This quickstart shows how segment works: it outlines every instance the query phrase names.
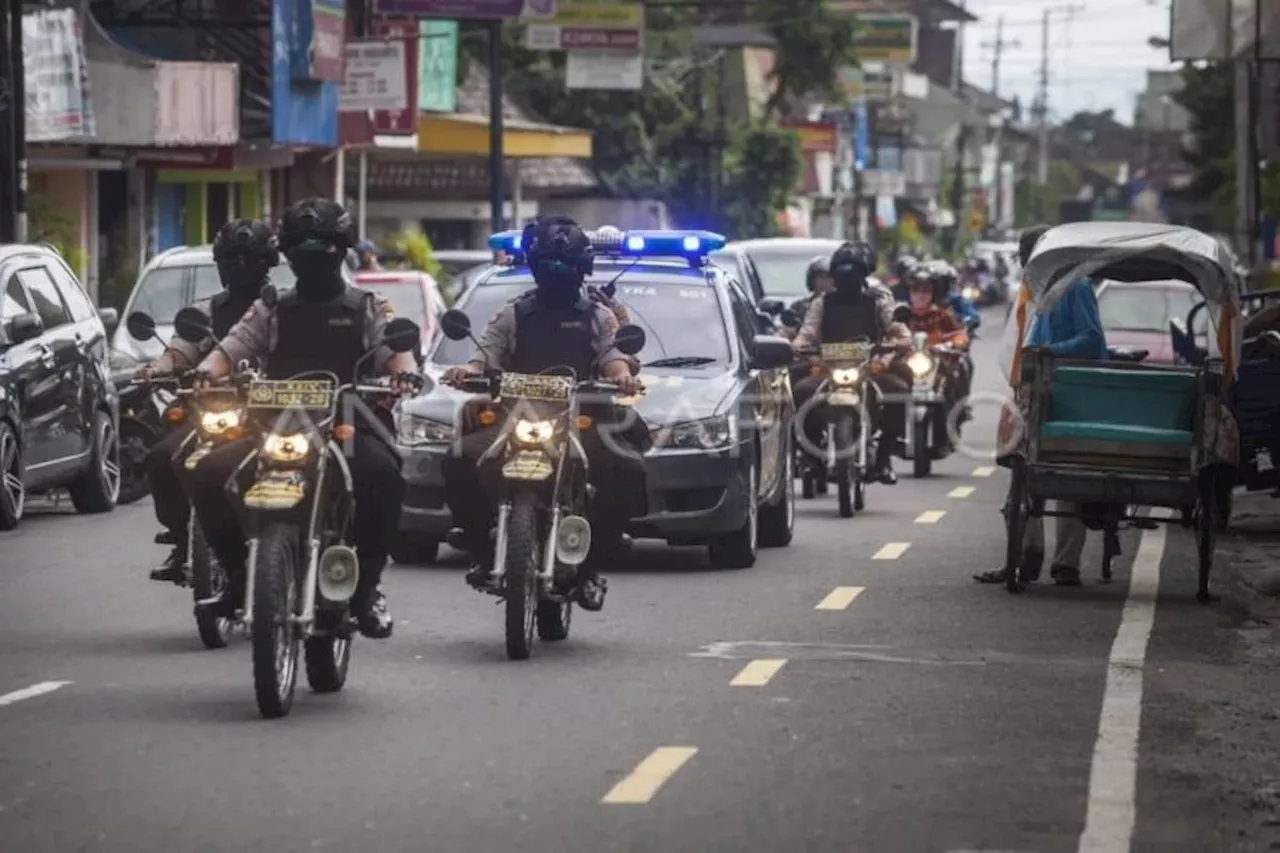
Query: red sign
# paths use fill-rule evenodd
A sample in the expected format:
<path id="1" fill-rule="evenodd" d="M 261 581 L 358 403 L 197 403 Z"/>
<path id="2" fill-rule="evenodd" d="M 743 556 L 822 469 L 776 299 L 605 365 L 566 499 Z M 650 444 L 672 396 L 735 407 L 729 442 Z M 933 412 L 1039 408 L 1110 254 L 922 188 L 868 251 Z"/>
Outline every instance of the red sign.
<path id="1" fill-rule="evenodd" d="M 373 23 L 373 35 L 398 39 L 404 42 L 407 106 L 405 110 L 378 110 L 373 112 L 373 129 L 375 133 L 390 135 L 415 135 L 417 130 L 419 91 L 419 22 L 415 20 L 376 19 Z"/>
<path id="2" fill-rule="evenodd" d="M 799 134 L 802 153 L 817 153 L 822 152 L 835 153 L 837 149 L 838 137 L 838 130 L 835 124 L 808 122 L 785 125 Z"/>

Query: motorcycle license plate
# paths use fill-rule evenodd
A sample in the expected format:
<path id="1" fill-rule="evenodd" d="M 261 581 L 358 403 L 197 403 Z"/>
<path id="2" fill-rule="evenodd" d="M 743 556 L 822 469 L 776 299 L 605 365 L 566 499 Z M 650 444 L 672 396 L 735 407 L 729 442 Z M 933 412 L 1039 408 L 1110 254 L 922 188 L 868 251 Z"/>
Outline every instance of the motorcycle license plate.
<path id="1" fill-rule="evenodd" d="M 208 456 L 213 448 L 212 442 L 205 442 L 197 446 L 187 457 L 184 463 L 184 467 L 188 470 L 194 470 L 206 456 Z"/>
<path id="2" fill-rule="evenodd" d="M 263 473 L 250 489 L 245 493 L 244 502 L 246 507 L 262 510 L 282 510 L 292 508 L 302 501 L 306 492 L 306 483 L 301 471 L 268 471 Z"/>
<path id="3" fill-rule="evenodd" d="M 248 407 L 258 409 L 287 409 L 292 408 L 315 409 L 324 409 L 331 408 L 333 404 L 333 384 L 326 380 L 252 380 L 248 392 Z"/>
<path id="4" fill-rule="evenodd" d="M 846 407 L 857 407 L 860 403 L 860 399 L 857 393 L 842 391 L 838 391 L 830 394 L 828 398 L 828 405 Z"/>
<path id="5" fill-rule="evenodd" d="M 502 471 L 504 477 L 509 480 L 526 481 L 541 481 L 550 477 L 554 469 L 551 461 L 544 453 L 537 451 L 521 451 L 511 457 L 504 463 Z"/>

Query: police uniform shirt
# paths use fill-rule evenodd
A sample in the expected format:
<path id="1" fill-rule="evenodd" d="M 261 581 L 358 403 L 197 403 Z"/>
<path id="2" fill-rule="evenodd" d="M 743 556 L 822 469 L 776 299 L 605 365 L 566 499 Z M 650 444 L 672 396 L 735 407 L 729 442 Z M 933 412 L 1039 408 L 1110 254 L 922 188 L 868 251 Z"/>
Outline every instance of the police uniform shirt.
<path id="1" fill-rule="evenodd" d="M 793 341 L 793 346 L 798 349 L 805 349 L 823 344 L 821 332 L 825 299 L 817 297 L 810 302 L 801 327 Z M 881 286 L 871 285 L 867 291 L 874 297 L 879 327 L 887 337 L 893 337 L 895 332 L 893 316 L 895 305 L 893 295 Z"/>
<path id="2" fill-rule="evenodd" d="M 168 343 L 168 349 L 173 355 L 176 368 L 181 369 L 198 365 L 214 348 L 216 341 L 212 336 L 207 337 L 198 342 L 193 343 L 185 340 L 175 333 Z M 212 296 L 197 301 L 191 306 L 207 316 L 212 316 Z"/>
<path id="3" fill-rule="evenodd" d="M 489 368 L 503 370 L 515 352 L 518 323 L 515 303 L 525 296 L 518 296 L 508 301 L 491 320 L 479 339 L 480 349 L 473 353 L 471 361 L 478 364 L 486 364 Z M 600 302 L 592 302 L 593 349 L 597 357 L 597 369 L 601 369 L 608 363 L 619 360 L 630 363 L 629 357 L 614 347 L 614 339 L 620 325 L 614 312 Z"/>
<path id="4" fill-rule="evenodd" d="M 254 360 L 265 359 L 278 345 L 278 321 L 275 310 L 267 307 L 260 298 L 255 301 L 246 313 L 221 342 L 222 348 L 236 365 L 243 360 Z M 364 325 L 366 350 L 382 339 L 386 324 L 395 317 L 392 303 L 382 295 L 372 294 L 372 299 L 366 301 L 367 308 L 366 321 Z M 380 346 L 372 359 L 372 368 L 375 373 L 386 373 L 386 364 L 396 354 L 387 346 Z"/>

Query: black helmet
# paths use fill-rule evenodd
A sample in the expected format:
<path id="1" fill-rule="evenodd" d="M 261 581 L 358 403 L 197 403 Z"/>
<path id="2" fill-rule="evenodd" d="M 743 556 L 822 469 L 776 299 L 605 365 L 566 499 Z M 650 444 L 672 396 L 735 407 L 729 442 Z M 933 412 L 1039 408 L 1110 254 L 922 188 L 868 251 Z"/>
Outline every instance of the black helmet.
<path id="1" fill-rule="evenodd" d="M 830 275 L 830 258 L 825 255 L 820 255 L 812 259 L 806 271 L 806 286 L 809 292 L 813 292 L 815 287 L 815 280 L 820 275 Z"/>
<path id="2" fill-rule="evenodd" d="M 855 243 L 845 242 L 835 250 L 830 259 L 830 270 L 837 287 L 861 286 L 875 268 L 874 252 L 864 243 Z"/>
<path id="3" fill-rule="evenodd" d="M 236 259 L 253 259 L 263 261 L 268 268 L 276 266 L 280 261 L 277 236 L 267 222 L 250 218 L 239 218 L 226 223 L 217 233 L 213 242 L 212 252 L 214 261 L 219 262 Z"/>
<path id="4" fill-rule="evenodd" d="M 282 218 L 279 235 L 280 250 L 287 256 L 301 249 L 326 249 L 335 248 L 343 255 L 358 243 L 351 215 L 343 206 L 332 200 L 323 198 L 308 198 L 297 202 L 287 208 Z"/>
<path id="5" fill-rule="evenodd" d="M 522 241 L 526 257 L 536 280 L 540 270 L 563 273 L 572 271 L 583 278 L 592 272 L 594 253 L 590 239 L 577 223 L 572 218 L 561 216 L 548 216 L 537 221 L 532 228 L 525 228 Z"/>

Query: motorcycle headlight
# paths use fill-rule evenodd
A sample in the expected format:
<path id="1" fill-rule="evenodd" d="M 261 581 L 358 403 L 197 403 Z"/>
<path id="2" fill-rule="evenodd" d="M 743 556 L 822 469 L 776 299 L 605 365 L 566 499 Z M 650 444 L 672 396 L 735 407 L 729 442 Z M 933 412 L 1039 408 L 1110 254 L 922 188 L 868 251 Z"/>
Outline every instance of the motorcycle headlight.
<path id="1" fill-rule="evenodd" d="M 310 451 L 310 440 L 305 434 L 299 433 L 288 435 L 281 435 L 273 433 L 266 436 L 262 450 L 263 454 L 270 460 L 285 463 L 294 463 L 305 459 Z"/>
<path id="2" fill-rule="evenodd" d="M 846 368 L 844 369 L 836 369 L 831 372 L 831 381 L 834 385 L 843 386 L 854 385 L 860 376 L 858 368 Z"/>
<path id="3" fill-rule="evenodd" d="M 662 427 L 650 432 L 655 447 L 673 449 L 697 449 L 710 450 L 727 448 L 737 441 L 737 419 L 729 414 L 716 417 Z"/>
<path id="4" fill-rule="evenodd" d="M 398 436 L 401 443 L 408 445 L 414 445 L 430 443 L 447 443 L 453 441 L 455 433 L 453 424 L 408 415 L 401 418 L 398 427 Z"/>
<path id="5" fill-rule="evenodd" d="M 908 357 L 907 361 L 907 365 L 914 375 L 918 378 L 926 376 L 933 369 L 934 361 L 932 357 L 922 352 L 917 352 Z"/>
<path id="6" fill-rule="evenodd" d="M 962 296 L 966 299 L 973 301 L 978 300 L 981 294 L 978 288 L 971 286 L 966 286 L 962 291 Z"/>
<path id="7" fill-rule="evenodd" d="M 236 408 L 224 411 L 218 412 L 206 412 L 202 413 L 199 427 L 202 433 L 212 436 L 220 435 L 233 428 L 241 425 L 243 411 Z"/>
<path id="8" fill-rule="evenodd" d="M 555 429 L 554 421 L 534 421 L 521 419 L 516 422 L 513 432 L 515 438 L 518 443 L 534 446 L 542 445 L 553 437 Z"/>

